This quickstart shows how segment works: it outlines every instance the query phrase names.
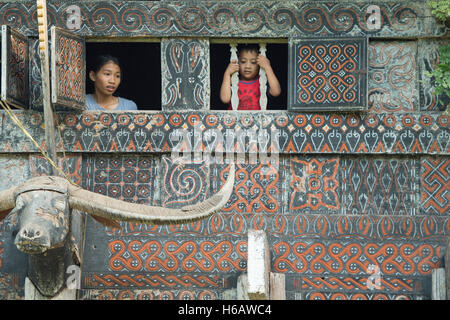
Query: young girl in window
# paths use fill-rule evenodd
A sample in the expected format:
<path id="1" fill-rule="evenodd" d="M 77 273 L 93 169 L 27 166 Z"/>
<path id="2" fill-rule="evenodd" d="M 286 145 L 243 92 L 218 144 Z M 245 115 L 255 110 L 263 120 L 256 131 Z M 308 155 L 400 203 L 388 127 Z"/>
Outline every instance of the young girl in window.
<path id="1" fill-rule="evenodd" d="M 260 91 L 259 72 L 260 67 L 265 70 L 269 87 L 268 91 L 271 96 L 276 97 L 280 95 L 281 89 L 279 82 L 271 66 L 268 58 L 260 54 L 257 46 L 247 45 L 239 48 L 238 57 L 238 61 L 232 60 L 225 71 L 220 92 L 220 98 L 223 103 L 230 104 L 231 97 L 231 77 L 234 72 L 239 72 L 238 96 L 239 100 L 238 110 L 262 110 L 259 101 L 261 93 Z M 232 109 L 230 105 L 228 110 Z"/>

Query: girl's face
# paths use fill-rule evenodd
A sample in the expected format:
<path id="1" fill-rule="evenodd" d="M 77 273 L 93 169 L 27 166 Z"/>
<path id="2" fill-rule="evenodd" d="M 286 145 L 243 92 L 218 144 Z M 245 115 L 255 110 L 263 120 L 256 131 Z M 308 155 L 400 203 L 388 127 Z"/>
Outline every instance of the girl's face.
<path id="1" fill-rule="evenodd" d="M 259 72 L 259 66 L 257 62 L 258 53 L 253 51 L 244 51 L 240 53 L 238 64 L 239 62 L 239 73 L 241 77 L 242 80 L 247 80 L 247 81 L 255 79 L 257 75 Z"/>
<path id="2" fill-rule="evenodd" d="M 107 96 L 109 95 L 113 95 L 116 90 L 120 84 L 121 80 L 121 72 L 120 67 L 116 64 L 111 61 L 102 66 L 101 69 L 96 72 L 92 71 L 91 70 L 89 74 L 90 78 L 94 83 L 95 88 L 96 92 Z"/>

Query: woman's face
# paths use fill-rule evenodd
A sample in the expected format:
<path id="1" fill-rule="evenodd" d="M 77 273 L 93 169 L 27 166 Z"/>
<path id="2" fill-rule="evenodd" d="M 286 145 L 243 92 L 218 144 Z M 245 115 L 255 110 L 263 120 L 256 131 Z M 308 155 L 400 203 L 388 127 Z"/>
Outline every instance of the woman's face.
<path id="1" fill-rule="evenodd" d="M 90 73 L 90 78 L 94 83 L 96 93 L 100 93 L 104 95 L 113 95 L 116 90 L 120 84 L 121 80 L 121 72 L 120 67 L 116 64 L 111 61 L 102 66 L 101 69 L 96 72 L 92 71 Z"/>

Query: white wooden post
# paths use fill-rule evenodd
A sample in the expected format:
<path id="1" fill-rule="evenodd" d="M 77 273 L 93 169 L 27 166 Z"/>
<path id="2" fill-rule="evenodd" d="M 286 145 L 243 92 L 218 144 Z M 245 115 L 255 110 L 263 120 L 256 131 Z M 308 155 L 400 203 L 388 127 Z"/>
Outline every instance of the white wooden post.
<path id="1" fill-rule="evenodd" d="M 238 92 L 238 87 L 239 79 L 238 72 L 236 72 L 232 75 L 231 80 L 231 100 L 232 110 L 237 110 L 238 108 L 239 103 Z M 237 46 L 235 43 L 231 43 L 233 44 L 230 44 L 230 51 L 231 53 L 230 58 L 230 62 L 234 60 L 238 61 L 237 52 Z"/>
<path id="2" fill-rule="evenodd" d="M 443 268 L 436 268 L 438 269 L 433 269 L 432 276 L 432 290 L 431 299 L 434 300 L 446 300 L 446 288 L 445 269 Z"/>
<path id="3" fill-rule="evenodd" d="M 450 237 L 448 237 L 446 247 L 444 256 L 445 272 L 446 299 L 450 300 Z"/>
<path id="4" fill-rule="evenodd" d="M 263 300 L 269 299 L 270 283 L 270 250 L 269 252 L 267 237 L 264 231 L 250 229 L 248 232 L 248 257 L 247 268 L 248 286 L 247 290 L 249 298 L 252 300 Z"/>
<path id="5" fill-rule="evenodd" d="M 285 279 L 285 274 L 283 273 L 274 273 L 270 272 L 270 300 L 286 300 Z"/>
<path id="6" fill-rule="evenodd" d="M 259 77 L 260 85 L 260 94 L 261 92 L 260 100 L 260 104 L 261 110 L 266 110 L 267 108 L 267 78 L 265 70 L 262 68 L 260 68 L 259 73 L 260 79 Z M 266 57 L 266 45 L 265 43 L 261 43 L 259 44 L 260 48 L 260 54 Z"/>

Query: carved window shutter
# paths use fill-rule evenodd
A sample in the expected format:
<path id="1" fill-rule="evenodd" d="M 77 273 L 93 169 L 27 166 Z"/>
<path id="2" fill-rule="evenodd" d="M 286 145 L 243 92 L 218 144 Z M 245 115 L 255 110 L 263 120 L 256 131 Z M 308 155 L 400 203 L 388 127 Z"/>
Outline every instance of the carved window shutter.
<path id="1" fill-rule="evenodd" d="M 291 39 L 289 45 L 289 80 L 288 109 L 293 110 L 313 111 L 328 110 L 367 110 L 367 68 L 368 64 L 367 52 L 368 42 L 367 38 L 354 38 L 343 38 Z"/>
<path id="2" fill-rule="evenodd" d="M 9 26 L 3 25 L 1 28 L 1 99 L 16 107 L 23 108 L 28 108 L 29 101 L 28 82 L 29 61 L 28 46 L 28 41 L 27 37 Z"/>
<path id="3" fill-rule="evenodd" d="M 86 93 L 86 48 L 84 38 L 77 35 L 67 30 L 52 26 L 51 29 L 51 72 L 52 94 L 52 103 L 56 106 L 60 106 L 73 108 L 83 110 L 85 109 Z"/>

